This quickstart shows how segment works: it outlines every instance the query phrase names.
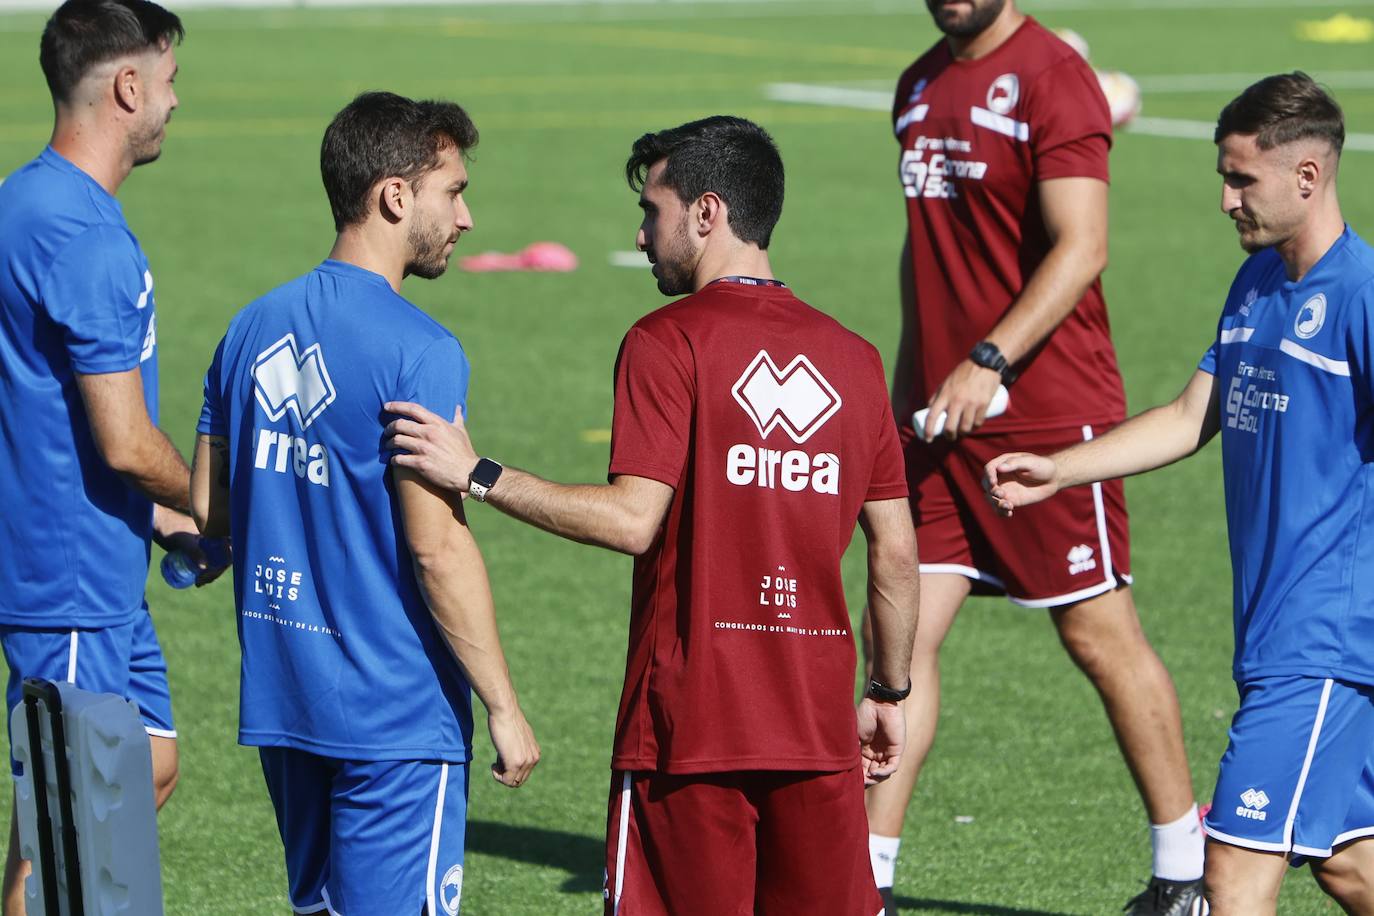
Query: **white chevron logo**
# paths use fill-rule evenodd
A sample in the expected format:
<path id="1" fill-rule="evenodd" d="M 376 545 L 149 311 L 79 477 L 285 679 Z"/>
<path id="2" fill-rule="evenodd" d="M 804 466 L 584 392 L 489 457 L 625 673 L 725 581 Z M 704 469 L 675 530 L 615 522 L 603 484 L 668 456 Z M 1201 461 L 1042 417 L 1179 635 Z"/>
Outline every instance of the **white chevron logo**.
<path id="1" fill-rule="evenodd" d="M 731 390 L 734 398 L 754 422 L 761 436 L 765 438 L 779 425 L 798 444 L 805 442 L 839 410 L 842 404 L 840 396 L 805 355 L 798 355 L 781 371 L 766 350 L 760 350 Z"/>
<path id="2" fill-rule="evenodd" d="M 1268 805 L 1270 800 L 1266 793 L 1262 790 L 1257 791 L 1251 787 L 1239 796 L 1246 807 L 1258 810 L 1262 809 Z"/>
<path id="3" fill-rule="evenodd" d="M 293 334 L 289 333 L 259 354 L 252 369 L 256 399 L 271 421 L 281 420 L 288 409 L 295 413 L 303 429 L 308 427 L 336 397 L 336 391 L 329 376 L 319 343 L 315 344 L 301 353 Z"/>

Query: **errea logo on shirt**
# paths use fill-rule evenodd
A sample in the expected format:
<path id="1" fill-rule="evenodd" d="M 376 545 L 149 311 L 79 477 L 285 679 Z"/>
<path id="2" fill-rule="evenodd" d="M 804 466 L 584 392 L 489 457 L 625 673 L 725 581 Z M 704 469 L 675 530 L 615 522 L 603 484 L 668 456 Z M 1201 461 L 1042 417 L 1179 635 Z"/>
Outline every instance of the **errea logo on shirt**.
<path id="1" fill-rule="evenodd" d="M 273 422 L 281 419 L 289 408 L 295 414 L 303 429 L 307 428 L 336 397 L 336 391 L 329 376 L 319 344 L 315 344 L 300 353 L 294 334 L 288 333 L 259 354 L 252 367 L 256 400 Z"/>
<path id="2" fill-rule="evenodd" d="M 806 355 L 800 354 L 781 370 L 766 350 L 760 350 L 731 389 L 734 399 L 750 418 L 763 440 L 780 427 L 797 445 L 806 442 L 842 407 L 842 401 L 838 393 Z M 796 493 L 809 488 L 819 493 L 838 494 L 839 457 L 832 453 L 811 454 L 797 449 L 783 451 L 741 443 L 731 446 L 727 453 L 726 476 L 730 483 L 740 486 L 752 484 L 769 489 L 782 488 Z"/>
<path id="3" fill-rule="evenodd" d="M 320 346 L 317 342 L 301 353 L 293 334 L 288 333 L 259 354 L 252 368 L 255 399 L 272 422 L 280 421 L 289 411 L 295 414 L 304 432 L 338 396 L 329 375 Z M 329 453 L 322 443 L 308 443 L 305 438 L 269 429 L 259 429 L 255 451 L 254 468 L 284 474 L 290 469 L 300 478 L 324 487 L 329 487 Z"/>
<path id="4" fill-rule="evenodd" d="M 1270 800 L 1266 793 L 1262 790 L 1251 788 L 1241 794 L 1242 806 L 1237 806 L 1235 813 L 1241 817 L 1254 820 L 1263 821 L 1267 819 L 1267 812 L 1262 810 L 1269 804 Z"/>

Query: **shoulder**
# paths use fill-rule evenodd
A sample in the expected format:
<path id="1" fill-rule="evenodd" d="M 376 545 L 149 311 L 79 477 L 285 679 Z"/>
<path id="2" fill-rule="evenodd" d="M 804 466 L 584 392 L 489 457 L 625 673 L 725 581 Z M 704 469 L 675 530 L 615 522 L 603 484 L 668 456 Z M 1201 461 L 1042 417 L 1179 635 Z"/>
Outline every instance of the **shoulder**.
<path id="1" fill-rule="evenodd" d="M 1102 95 L 1094 69 L 1078 51 L 1031 17 L 1027 22 L 1015 37 L 1014 58 L 1025 82 L 1028 95 L 1041 94 L 1048 101 L 1058 101 L 1061 95 L 1075 95 L 1085 90 L 1096 96 Z"/>
<path id="2" fill-rule="evenodd" d="M 949 56 L 948 48 L 943 39 L 938 41 L 929 48 L 903 71 L 896 82 L 899 92 L 904 90 L 909 92 L 912 86 L 922 78 L 928 78 L 944 64 L 948 62 Z"/>

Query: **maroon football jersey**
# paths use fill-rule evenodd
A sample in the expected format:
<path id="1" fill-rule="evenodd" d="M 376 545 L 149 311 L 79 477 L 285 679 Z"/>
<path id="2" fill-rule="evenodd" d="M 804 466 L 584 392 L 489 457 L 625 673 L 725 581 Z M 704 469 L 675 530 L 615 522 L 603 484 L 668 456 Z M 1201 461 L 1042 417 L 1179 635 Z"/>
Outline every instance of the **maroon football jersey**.
<path id="1" fill-rule="evenodd" d="M 1036 188 L 1038 181 L 1075 176 L 1107 180 L 1111 130 L 1109 109 L 1091 67 L 1072 49 L 1029 16 L 1011 37 L 987 56 L 973 61 L 955 61 L 945 40 L 940 41 L 900 77 L 894 102 L 894 128 L 902 149 L 899 171 L 907 206 L 916 297 L 915 319 L 914 376 L 906 381 L 913 408 L 925 405 L 950 372 L 1001 319 L 1050 248 Z M 1096 281 L 1040 349 L 1021 362 L 1008 413 L 982 427 L 987 432 L 1114 422 L 1124 418 L 1125 402 L 1100 283 Z"/>
<path id="2" fill-rule="evenodd" d="M 905 497 L 908 489 L 880 358 L 874 347 L 781 287 L 718 281 L 641 319 L 626 334 L 617 363 L 610 474 L 652 478 L 675 490 L 660 539 L 635 562 L 626 680 L 617 722 L 613 768 L 686 774 L 748 769 L 839 771 L 856 765 L 858 749 L 853 693 L 856 656 L 839 566 L 864 501 Z"/>

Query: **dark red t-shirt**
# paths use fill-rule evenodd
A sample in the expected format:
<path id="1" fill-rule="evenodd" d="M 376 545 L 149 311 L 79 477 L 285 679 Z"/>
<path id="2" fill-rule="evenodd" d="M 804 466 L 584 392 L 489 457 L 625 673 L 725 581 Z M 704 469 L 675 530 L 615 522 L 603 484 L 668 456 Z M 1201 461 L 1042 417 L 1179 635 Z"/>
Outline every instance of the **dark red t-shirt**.
<path id="1" fill-rule="evenodd" d="M 1001 319 L 1050 249 L 1037 192 L 1038 181 L 1070 177 L 1107 178 L 1111 130 L 1109 110 L 1093 71 L 1078 53 L 1029 17 L 1009 39 L 983 59 L 957 62 L 942 39 L 900 77 L 894 102 L 894 128 L 902 149 L 899 174 L 907 205 L 916 296 L 914 375 L 908 382 L 912 406 L 924 405 L 952 370 Z M 1008 413 L 981 427 L 987 433 L 1121 421 L 1125 402 L 1100 283 L 1096 281 L 1040 349 L 1021 362 Z"/>
<path id="2" fill-rule="evenodd" d="M 839 771 L 858 763 L 853 691 L 856 656 L 839 568 L 863 502 L 906 496 L 904 468 L 879 355 L 870 344 L 782 288 L 718 281 L 641 319 L 626 334 L 617 363 L 610 475 L 640 475 L 675 488 L 661 538 L 635 564 L 626 679 L 616 727 L 613 768 L 686 774 L 750 769 Z"/>

